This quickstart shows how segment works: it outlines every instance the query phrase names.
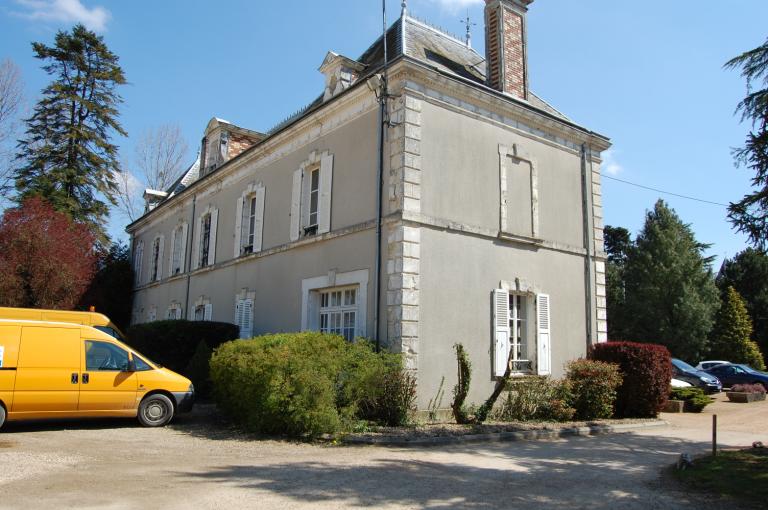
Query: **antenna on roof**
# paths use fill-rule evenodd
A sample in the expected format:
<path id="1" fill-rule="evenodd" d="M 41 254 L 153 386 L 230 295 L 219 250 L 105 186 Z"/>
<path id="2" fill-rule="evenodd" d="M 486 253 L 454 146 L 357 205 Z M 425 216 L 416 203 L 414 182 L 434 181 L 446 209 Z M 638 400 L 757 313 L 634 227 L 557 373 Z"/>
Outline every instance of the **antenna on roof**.
<path id="1" fill-rule="evenodd" d="M 406 17 L 407 15 L 407 0 L 403 0 L 401 4 L 402 9 L 401 12 L 401 17 Z"/>
<path id="2" fill-rule="evenodd" d="M 467 15 L 465 20 L 460 21 L 466 25 L 466 33 L 465 42 L 467 47 L 471 48 L 471 26 L 476 26 L 476 23 L 471 22 L 469 15 L 469 11 L 467 8 Z"/>

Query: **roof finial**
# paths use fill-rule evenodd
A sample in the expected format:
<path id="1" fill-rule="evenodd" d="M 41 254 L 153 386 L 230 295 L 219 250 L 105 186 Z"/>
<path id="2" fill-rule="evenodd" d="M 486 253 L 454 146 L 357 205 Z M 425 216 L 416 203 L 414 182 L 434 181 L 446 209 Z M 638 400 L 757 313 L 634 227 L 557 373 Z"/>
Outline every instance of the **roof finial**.
<path id="1" fill-rule="evenodd" d="M 401 13 L 401 17 L 406 17 L 407 15 L 407 0 L 403 0 L 401 4 L 402 9 Z"/>
<path id="2" fill-rule="evenodd" d="M 469 15 L 469 11 L 467 8 L 467 15 L 465 20 L 460 21 L 466 25 L 466 35 L 465 42 L 467 47 L 471 49 L 471 26 L 475 26 L 476 23 L 471 22 Z"/>

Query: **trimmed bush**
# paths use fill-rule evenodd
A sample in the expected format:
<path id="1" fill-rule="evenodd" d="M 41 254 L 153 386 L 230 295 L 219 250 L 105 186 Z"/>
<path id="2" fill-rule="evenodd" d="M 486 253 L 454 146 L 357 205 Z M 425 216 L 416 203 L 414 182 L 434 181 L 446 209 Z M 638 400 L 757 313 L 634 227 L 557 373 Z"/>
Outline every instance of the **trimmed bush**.
<path id="1" fill-rule="evenodd" d="M 573 417 L 575 410 L 567 405 L 570 398 L 570 390 L 567 382 L 555 380 L 545 377 L 536 376 L 512 380 L 507 383 L 507 397 L 493 414 L 493 418 L 500 421 L 569 421 Z"/>
<path id="2" fill-rule="evenodd" d="M 354 429 L 360 419 L 374 420 L 391 425 L 403 425 L 413 407 L 415 398 L 415 380 L 403 369 L 400 355 L 385 353 L 376 353 L 368 341 L 349 343 L 339 336 L 310 332 L 266 335 L 249 340 L 236 340 L 222 345 L 215 351 L 210 363 L 210 373 L 216 399 L 222 409 L 247 429 L 255 432 L 312 438 L 322 434 Z"/>
<path id="3" fill-rule="evenodd" d="M 680 400 L 684 401 L 684 411 L 699 413 L 708 405 L 712 403 L 712 399 L 706 395 L 703 389 L 695 387 L 687 387 L 685 388 L 673 388 L 671 389 L 669 398 L 673 400 Z"/>
<path id="4" fill-rule="evenodd" d="M 755 384 L 739 384 L 733 385 L 730 391 L 733 392 L 755 393 L 759 393 L 766 394 L 766 388 L 760 383 Z"/>
<path id="5" fill-rule="evenodd" d="M 579 420 L 589 420 L 610 418 L 614 413 L 614 406 L 617 394 L 617 388 L 621 385 L 622 379 L 618 364 L 583 359 L 579 359 L 566 364 L 566 378 L 570 391 L 570 406 L 575 409 L 575 418 Z"/>
<path id="6" fill-rule="evenodd" d="M 627 342 L 609 342 L 595 345 L 590 351 L 590 359 L 618 364 L 623 381 L 617 392 L 617 399 L 615 405 L 615 417 L 656 417 L 667 399 L 672 372 L 671 357 L 666 347 L 654 344 Z"/>

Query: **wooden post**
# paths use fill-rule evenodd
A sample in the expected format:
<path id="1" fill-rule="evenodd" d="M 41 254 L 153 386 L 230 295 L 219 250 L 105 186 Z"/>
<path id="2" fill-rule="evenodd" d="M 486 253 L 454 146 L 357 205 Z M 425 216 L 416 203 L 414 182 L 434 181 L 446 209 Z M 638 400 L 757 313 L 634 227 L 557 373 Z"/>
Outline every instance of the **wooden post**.
<path id="1" fill-rule="evenodd" d="M 713 457 L 717 455 L 717 415 L 715 414 L 713 415 L 712 428 L 712 453 Z"/>

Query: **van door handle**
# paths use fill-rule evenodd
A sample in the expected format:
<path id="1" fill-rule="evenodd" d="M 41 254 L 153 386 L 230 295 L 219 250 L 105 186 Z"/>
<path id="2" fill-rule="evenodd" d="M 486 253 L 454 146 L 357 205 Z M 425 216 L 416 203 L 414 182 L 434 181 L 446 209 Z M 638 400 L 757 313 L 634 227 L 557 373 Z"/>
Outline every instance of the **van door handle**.
<path id="1" fill-rule="evenodd" d="M 71 383 L 73 384 L 77 384 L 78 382 L 78 374 L 76 373 L 72 373 L 71 376 Z"/>
<path id="2" fill-rule="evenodd" d="M 83 373 L 82 376 L 82 383 L 84 384 L 88 384 L 89 382 L 89 374 L 87 373 Z"/>

